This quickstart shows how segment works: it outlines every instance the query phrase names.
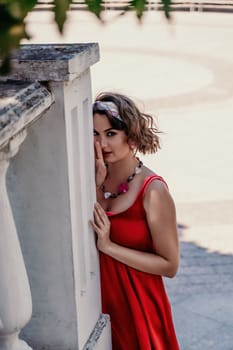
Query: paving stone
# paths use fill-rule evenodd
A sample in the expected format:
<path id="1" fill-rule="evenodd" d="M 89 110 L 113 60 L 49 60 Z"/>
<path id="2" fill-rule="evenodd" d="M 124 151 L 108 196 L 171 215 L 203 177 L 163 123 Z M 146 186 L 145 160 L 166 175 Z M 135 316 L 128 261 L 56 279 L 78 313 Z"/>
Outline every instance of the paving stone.
<path id="1" fill-rule="evenodd" d="M 183 350 L 201 350 L 199 349 L 208 350 L 232 350 L 233 348 L 233 328 L 225 325 L 215 330 L 214 330 L 208 333 L 202 338 L 193 344 L 191 344 L 182 349 Z"/>
<path id="2" fill-rule="evenodd" d="M 216 332 L 221 326 L 221 323 L 204 316 L 198 314 L 189 310 L 184 307 L 176 304 L 173 308 L 173 317 L 176 331 L 181 350 L 189 350 L 192 344 L 196 344 L 208 334 L 212 332 Z M 206 348 L 198 348 L 204 350 Z"/>
<path id="3" fill-rule="evenodd" d="M 232 327 L 233 329 L 233 291 L 230 293 L 224 293 L 218 294 L 220 293 L 209 295 L 211 294 L 202 294 L 200 298 L 200 296 L 193 296 L 182 301 L 177 307 L 183 308 L 190 311 L 194 312 L 196 314 L 204 316 L 208 318 Z M 233 332 L 232 335 L 233 337 Z"/>

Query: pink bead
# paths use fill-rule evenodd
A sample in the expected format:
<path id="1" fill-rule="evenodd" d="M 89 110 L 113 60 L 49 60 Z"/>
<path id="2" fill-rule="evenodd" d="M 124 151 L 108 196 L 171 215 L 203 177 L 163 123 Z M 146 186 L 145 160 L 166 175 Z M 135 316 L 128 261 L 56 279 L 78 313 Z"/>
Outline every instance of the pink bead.
<path id="1" fill-rule="evenodd" d="M 126 193 L 129 189 L 129 187 L 127 183 L 123 183 L 119 185 L 118 190 L 119 193 Z"/>

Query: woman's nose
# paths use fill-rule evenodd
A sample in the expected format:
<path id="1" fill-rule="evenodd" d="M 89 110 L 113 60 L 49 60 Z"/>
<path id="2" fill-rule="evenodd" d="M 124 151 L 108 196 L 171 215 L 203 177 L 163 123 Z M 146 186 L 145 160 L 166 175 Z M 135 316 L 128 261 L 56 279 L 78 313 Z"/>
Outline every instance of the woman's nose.
<path id="1" fill-rule="evenodd" d="M 106 143 L 106 138 L 105 137 L 101 137 L 100 140 L 100 144 L 102 148 L 106 147 L 107 141 Z"/>

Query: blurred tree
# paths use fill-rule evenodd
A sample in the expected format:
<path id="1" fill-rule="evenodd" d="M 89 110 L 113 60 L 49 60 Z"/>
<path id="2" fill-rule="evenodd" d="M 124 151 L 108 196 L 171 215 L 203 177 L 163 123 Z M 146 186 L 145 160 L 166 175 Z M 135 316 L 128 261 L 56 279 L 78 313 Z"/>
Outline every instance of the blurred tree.
<path id="1" fill-rule="evenodd" d="M 0 61 L 1 59 L 0 68 L 0 74 L 6 74 L 10 69 L 10 54 L 13 49 L 18 48 L 22 39 L 29 39 L 29 37 L 24 20 L 30 10 L 31 11 L 38 2 L 35 0 L 0 0 Z M 66 15 L 72 0 L 54 0 L 53 3 L 54 18 L 61 33 L 66 19 Z M 134 10 L 138 19 L 140 21 L 146 9 L 147 0 L 130 0 L 128 4 L 125 8 L 125 12 L 130 10 Z M 102 21 L 101 15 L 104 10 L 104 0 L 84 0 L 87 7 L 87 10 L 93 13 Z M 162 0 L 163 7 L 165 16 L 169 19 L 169 13 L 170 0 Z"/>

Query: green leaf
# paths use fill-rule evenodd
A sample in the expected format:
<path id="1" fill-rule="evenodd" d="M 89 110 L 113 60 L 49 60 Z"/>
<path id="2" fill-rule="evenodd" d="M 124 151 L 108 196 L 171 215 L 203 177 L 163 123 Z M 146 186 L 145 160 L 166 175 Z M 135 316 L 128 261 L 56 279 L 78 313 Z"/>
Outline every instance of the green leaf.
<path id="1" fill-rule="evenodd" d="M 136 12 L 136 15 L 139 20 L 141 20 L 144 12 L 146 8 L 147 0 L 132 0 L 129 5 L 133 7 Z"/>
<path id="2" fill-rule="evenodd" d="M 54 5 L 55 20 L 58 26 L 60 33 L 62 33 L 63 27 L 67 17 L 66 12 L 68 11 L 70 4 L 73 1 L 71 0 L 55 0 L 54 3 L 55 7 Z"/>
<path id="3" fill-rule="evenodd" d="M 102 0 L 85 0 L 85 2 L 87 6 L 89 11 L 96 15 L 96 17 L 100 19 L 101 20 L 102 20 L 101 18 L 101 14 L 104 8 L 102 4 Z"/>
<path id="4" fill-rule="evenodd" d="M 14 49 L 19 47 L 21 39 L 26 38 L 28 39 L 29 37 L 25 29 L 25 25 L 23 20 L 18 20 L 13 17 L 12 16 L 8 9 L 8 7 L 0 4 L 0 16 L 1 20 L 0 25 L 0 60 L 2 61 L 0 65 L 0 74 L 8 73 L 10 68 L 9 60 L 10 52 Z"/>
<path id="5" fill-rule="evenodd" d="M 7 2 L 6 6 L 9 13 L 12 17 L 13 18 L 20 20 L 24 19 L 28 12 L 36 5 L 37 1 L 35 0 L 20 0 L 22 1 L 15 0 L 11 0 Z"/>
<path id="6" fill-rule="evenodd" d="M 20 43 L 21 39 L 25 39 L 23 38 L 29 39 L 29 37 L 25 30 L 25 24 L 23 23 L 11 23 L 5 30 L 4 32 L 1 32 L 0 41 L 0 58 L 4 59 L 10 52 L 13 48 L 18 48 Z"/>
<path id="7" fill-rule="evenodd" d="M 171 0 L 162 0 L 165 17 L 168 19 L 171 19 L 170 10 L 171 12 L 170 4 L 171 6 Z"/>

